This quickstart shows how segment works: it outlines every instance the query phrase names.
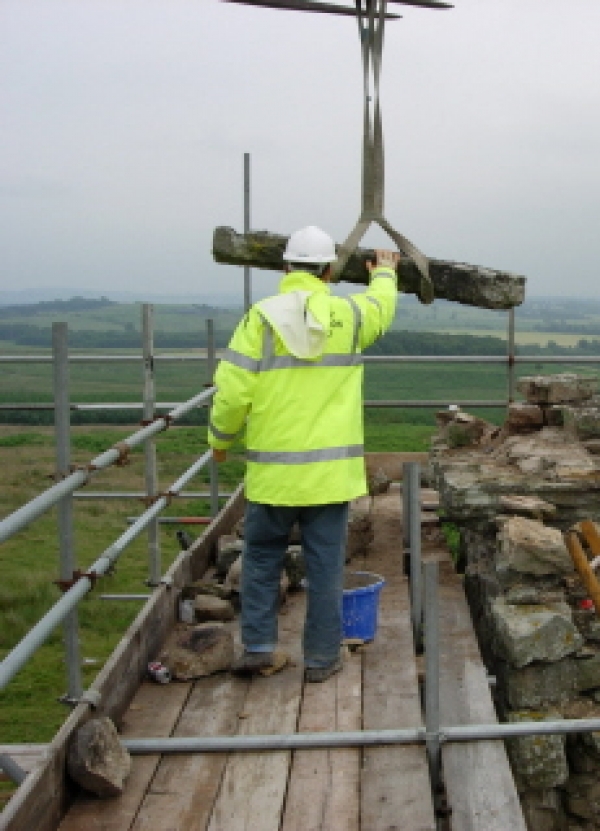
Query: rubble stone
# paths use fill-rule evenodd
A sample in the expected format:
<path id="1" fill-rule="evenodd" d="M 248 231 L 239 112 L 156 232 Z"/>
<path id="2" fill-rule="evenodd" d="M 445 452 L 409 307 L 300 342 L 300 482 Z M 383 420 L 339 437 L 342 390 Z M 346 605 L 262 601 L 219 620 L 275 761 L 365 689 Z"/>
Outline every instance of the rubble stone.
<path id="1" fill-rule="evenodd" d="M 216 565 L 216 574 L 220 579 L 225 577 L 234 561 L 240 556 L 243 550 L 244 541 L 235 535 L 222 535 L 219 539 L 217 544 Z"/>
<path id="2" fill-rule="evenodd" d="M 528 376 L 517 380 L 517 388 L 525 397 L 530 404 L 557 404 L 571 402 L 581 402 L 587 400 L 598 392 L 598 380 L 596 376 L 584 376 L 573 373 L 564 373 L 547 376 Z"/>
<path id="3" fill-rule="evenodd" d="M 174 679 L 184 681 L 205 677 L 230 668 L 234 655 L 233 635 L 219 622 L 197 624 L 194 628 L 178 626 L 175 631 L 173 643 L 168 645 L 161 657 L 163 661 L 169 668 Z"/>
<path id="4" fill-rule="evenodd" d="M 558 789 L 550 789 L 546 790 L 531 790 L 521 794 L 521 804 L 527 828 L 537 831 L 567 831 L 566 818 L 560 795 Z"/>
<path id="5" fill-rule="evenodd" d="M 573 571 L 573 564 L 560 531 L 556 529 L 545 526 L 539 521 L 517 516 L 513 516 L 503 522 L 497 536 L 498 542 L 497 568 L 502 569 L 510 569 L 519 572 L 537 575 L 554 574 L 567 574 Z"/>
<path id="6" fill-rule="evenodd" d="M 124 783 L 131 771 L 131 758 L 127 750 L 121 743 L 113 723 L 107 716 L 89 720 L 76 731 L 68 747 L 67 765 L 70 776 L 84 789 L 101 797 L 117 796 L 123 792 Z"/>
<path id="7" fill-rule="evenodd" d="M 285 557 L 284 566 L 289 582 L 289 589 L 296 590 L 302 586 L 302 582 L 306 576 L 306 568 L 304 556 L 301 545 L 288 546 Z"/>
<path id="8" fill-rule="evenodd" d="M 198 594 L 193 602 L 195 618 L 198 623 L 209 621 L 226 621 L 231 620 L 235 617 L 235 612 L 231 603 L 227 600 L 217 597 L 205 594 Z"/>
<path id="9" fill-rule="evenodd" d="M 511 402 L 509 405 L 506 425 L 510 433 L 517 432 L 528 432 L 539 429 L 544 425 L 544 414 L 542 408 L 536 404 L 532 404 L 519 402 Z"/>
<path id="10" fill-rule="evenodd" d="M 571 774 L 566 785 L 566 803 L 568 811 L 578 817 L 595 822 L 600 822 L 600 781 L 595 774 Z"/>
<path id="11" fill-rule="evenodd" d="M 514 494 L 500 496 L 499 501 L 500 508 L 509 513 L 525 516 L 534 519 L 542 520 L 553 516 L 556 512 L 556 506 L 546 501 L 534 496 L 526 496 Z"/>
<path id="12" fill-rule="evenodd" d="M 573 624 L 570 607 L 565 603 L 529 606 L 508 605 L 503 598 L 497 598 L 491 606 L 492 618 L 495 629 L 495 644 L 498 655 L 516 667 L 523 667 L 535 661 L 557 661 L 577 651 L 583 644 L 583 639 Z"/>
<path id="13" fill-rule="evenodd" d="M 596 654 L 595 656 L 587 659 L 576 661 L 576 671 L 577 687 L 579 691 L 585 691 L 600 688 L 600 654 Z"/>
<path id="14" fill-rule="evenodd" d="M 550 705 L 565 703 L 577 693 L 578 689 L 576 667 L 579 662 L 572 658 L 568 658 L 553 663 L 535 662 L 518 669 L 503 661 L 498 663 L 495 669 L 497 681 L 497 692 L 511 710 L 537 709 Z"/>
<path id="15" fill-rule="evenodd" d="M 575 434 L 582 441 L 591 441 L 600 439 L 600 407 L 585 407 L 581 408 L 569 407 L 564 407 L 564 427 Z"/>
<path id="16" fill-rule="evenodd" d="M 367 482 L 369 495 L 374 496 L 385 493 L 389 490 L 392 480 L 382 468 L 374 468 L 376 469 L 367 468 Z"/>
<path id="17" fill-rule="evenodd" d="M 519 788 L 529 788 L 537 790 L 547 790 L 565 784 L 569 774 L 565 747 L 566 743 L 564 735 L 538 735 L 512 738 L 507 741 L 507 747 L 513 771 Z M 543 713 L 536 711 L 522 710 L 508 713 L 507 721 L 512 722 L 556 720 L 562 719 L 559 713 L 550 711 Z"/>

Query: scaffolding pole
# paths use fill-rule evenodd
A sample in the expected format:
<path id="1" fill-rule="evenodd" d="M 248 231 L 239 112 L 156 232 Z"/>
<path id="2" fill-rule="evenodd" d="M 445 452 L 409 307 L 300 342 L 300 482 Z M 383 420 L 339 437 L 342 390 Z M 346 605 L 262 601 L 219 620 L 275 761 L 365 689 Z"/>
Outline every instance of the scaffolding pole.
<path id="1" fill-rule="evenodd" d="M 54 423 L 56 458 L 56 477 L 59 481 L 69 474 L 71 461 L 70 417 L 69 400 L 68 329 L 66 323 L 53 323 L 52 328 L 53 370 L 53 379 L 55 414 Z M 63 636 L 67 677 L 67 691 L 64 701 L 78 701 L 82 693 L 82 685 L 78 613 L 74 608 L 65 618 L 63 624 Z M 76 570 L 76 560 L 73 529 L 73 501 L 71 493 L 66 493 L 58 503 L 57 510 L 58 537 L 60 556 L 60 579 L 63 585 L 69 585 Z"/>
<path id="2" fill-rule="evenodd" d="M 8 516 L 0 522 L 0 542 L 4 542 L 55 505 L 67 494 L 86 484 L 93 474 L 110 466 L 122 458 L 131 449 L 142 444 L 151 437 L 164 430 L 173 422 L 178 420 L 194 408 L 208 401 L 214 393 L 214 388 L 211 387 L 172 410 L 168 415 L 157 418 L 153 423 L 139 430 L 119 443 L 118 447 L 111 448 L 93 459 L 91 463 L 83 470 L 78 470 L 60 482 L 48 489 Z"/>
<path id="3" fill-rule="evenodd" d="M 143 423 L 148 424 L 153 421 L 155 413 L 155 399 L 154 356 L 153 305 L 145 303 L 142 307 L 143 365 Z M 147 585 L 154 587 L 159 585 L 161 577 L 161 558 L 159 528 L 157 520 L 153 519 L 149 524 L 147 529 L 148 547 L 148 576 Z M 150 505 L 155 498 L 159 491 L 156 446 L 154 439 L 149 439 L 144 446 L 144 475 L 147 501 Z"/>
<path id="4" fill-rule="evenodd" d="M 104 575 L 110 570 L 125 548 L 134 540 L 163 509 L 168 503 L 170 493 L 178 493 L 211 459 L 211 451 L 206 451 L 171 487 L 165 495 L 159 497 L 133 525 L 109 546 L 85 574 L 81 574 L 79 578 L 0 663 L 0 691 L 4 688 L 44 642 L 54 630 L 78 604 L 92 587 L 96 579 Z"/>

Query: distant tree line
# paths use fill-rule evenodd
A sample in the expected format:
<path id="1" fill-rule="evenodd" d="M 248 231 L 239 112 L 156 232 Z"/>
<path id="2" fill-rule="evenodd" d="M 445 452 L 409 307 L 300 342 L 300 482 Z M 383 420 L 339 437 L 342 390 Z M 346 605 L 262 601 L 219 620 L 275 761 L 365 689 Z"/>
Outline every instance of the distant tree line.
<path id="1" fill-rule="evenodd" d="M 368 354 L 413 355 L 505 355 L 507 350 L 506 339 L 493 336 L 407 331 L 390 331 L 368 350 Z M 141 335 L 131 327 L 120 331 L 74 330 L 69 331 L 69 347 L 77 349 L 141 349 Z M 0 323 L 0 339 L 22 347 L 51 348 L 51 330 L 47 327 L 16 323 Z M 531 344 L 517 347 L 517 353 L 534 355 L 571 356 L 600 354 L 600 338 L 580 338 L 575 346 L 563 346 L 550 339 L 547 345 Z M 160 349 L 188 349 L 206 347 L 206 334 L 202 332 L 177 332 L 156 330 L 154 338 L 155 346 Z M 226 347 L 231 335 L 230 330 L 218 329 L 215 333 L 217 348 Z"/>
<path id="2" fill-rule="evenodd" d="M 0 318 L 20 316 L 34 316 L 51 312 L 74 312 L 95 310 L 109 306 L 119 305 L 116 301 L 112 301 L 105 297 L 98 299 L 88 299 L 80 297 L 75 297 L 68 300 L 62 300 L 42 301 L 32 304 L 22 304 L 6 306 L 0 306 Z"/>
<path id="3" fill-rule="evenodd" d="M 141 334 L 132 326 L 125 326 L 122 331 L 108 330 L 69 330 L 69 346 L 73 348 L 94 348 L 98 349 L 141 348 Z M 19 323 L 0 323 L 0 339 L 21 346 L 50 348 L 52 337 L 51 328 Z M 206 346 L 206 334 L 202 332 L 168 332 L 157 330 L 154 335 L 155 346 L 159 348 L 197 348 Z M 230 337 L 231 332 L 216 330 L 215 337 L 218 348 L 226 346 Z"/>

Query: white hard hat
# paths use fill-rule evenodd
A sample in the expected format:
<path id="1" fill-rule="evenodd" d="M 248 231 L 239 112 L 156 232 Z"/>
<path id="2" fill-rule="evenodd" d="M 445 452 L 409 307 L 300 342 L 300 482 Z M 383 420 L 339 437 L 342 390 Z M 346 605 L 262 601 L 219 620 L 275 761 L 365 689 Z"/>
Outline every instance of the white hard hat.
<path id="1" fill-rule="evenodd" d="M 334 262 L 336 258 L 335 245 L 331 237 L 316 226 L 309 226 L 293 233 L 288 240 L 283 256 L 284 261 L 296 263 L 305 263 L 324 264 Z"/>

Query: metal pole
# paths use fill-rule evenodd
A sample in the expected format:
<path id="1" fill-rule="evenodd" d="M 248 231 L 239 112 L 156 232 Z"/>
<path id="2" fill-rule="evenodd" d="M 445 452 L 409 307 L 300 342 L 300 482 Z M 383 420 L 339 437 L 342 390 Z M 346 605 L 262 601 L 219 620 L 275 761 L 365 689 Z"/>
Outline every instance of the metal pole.
<path id="1" fill-rule="evenodd" d="M 153 754 L 277 750 L 421 744 L 427 741 L 426 731 L 422 728 L 400 730 L 374 730 L 339 732 L 319 732 L 284 734 L 243 735 L 214 737 L 183 737 L 132 739 L 124 740 L 123 744 L 132 755 Z M 541 722 L 537 721 L 502 724 L 442 726 L 439 733 L 440 743 L 483 741 L 538 735 L 555 735 L 594 732 L 600 731 L 600 718 Z"/>
<path id="2" fill-rule="evenodd" d="M 152 304 L 143 304 L 142 311 L 143 357 L 143 418 L 144 424 L 150 423 L 154 420 L 156 395 L 155 392 L 154 365 L 153 310 Z M 157 521 L 153 520 L 148 526 L 147 532 L 148 538 L 148 575 L 147 586 L 158 586 L 161 578 L 161 558 L 159 528 Z M 155 497 L 159 490 L 157 465 L 156 446 L 153 439 L 146 441 L 144 450 L 146 495 L 150 503 Z"/>
<path id="3" fill-rule="evenodd" d="M 402 466 L 402 530 L 403 552 L 403 572 L 405 576 L 410 576 L 410 571 L 411 554 L 410 541 L 409 508 L 409 492 L 410 488 L 409 475 L 409 463 L 404 462 Z"/>
<path id="4" fill-rule="evenodd" d="M 168 503 L 168 494 L 162 496 L 123 534 L 109 546 L 91 567 L 88 573 L 83 575 L 57 602 L 0 663 L 0 691 L 4 688 L 55 629 L 93 586 L 93 580 L 107 573 L 123 551 L 147 526 L 150 521 L 159 514 Z M 211 451 L 206 451 L 171 487 L 168 493 L 178 493 L 187 485 L 210 460 Z"/>
<path id="5" fill-rule="evenodd" d="M 242 750 L 247 751 L 373 746 L 399 744 L 414 744 L 424 741 L 425 735 L 423 728 L 398 730 L 373 730 L 342 732 L 317 732 L 286 734 L 244 735 L 213 737 L 152 738 L 123 740 L 123 745 L 133 754 L 218 752 Z"/>
<path id="6" fill-rule="evenodd" d="M 69 475 L 71 462 L 70 451 L 69 369 L 68 360 L 68 331 L 66 323 L 53 323 L 52 328 L 54 404 L 55 408 L 56 473 L 58 481 Z M 67 673 L 67 688 L 66 701 L 77 701 L 82 693 L 81 662 L 79 644 L 79 630 L 77 610 L 75 608 L 65 619 L 63 625 L 63 635 Z M 72 494 L 66 493 L 57 505 L 58 530 L 60 559 L 60 580 L 67 582 L 72 581 L 76 566 L 73 531 L 73 503 Z"/>
<path id="7" fill-rule="evenodd" d="M 214 326 L 214 322 L 211 318 L 206 320 L 207 334 L 207 369 L 210 384 L 214 384 L 214 377 L 216 370 L 216 343 Z M 212 517 L 217 516 L 219 509 L 219 478 L 218 465 L 214 458 L 215 457 L 211 457 L 210 466 L 210 513 Z"/>
<path id="8" fill-rule="evenodd" d="M 508 357 L 508 404 L 512 403 L 514 400 L 515 376 L 515 311 L 512 307 L 508 312 L 508 335 L 507 339 Z"/>
<path id="9" fill-rule="evenodd" d="M 4 772 L 16 785 L 20 785 L 27 777 L 27 774 L 8 754 L 0 753 L 0 767 Z"/>
<path id="10" fill-rule="evenodd" d="M 87 500 L 96 499 L 105 499 L 109 500 L 114 499 L 131 499 L 144 500 L 146 496 L 146 492 L 118 491 L 110 491 L 106 492 L 100 491 L 78 491 L 72 495 L 77 499 Z M 184 499 L 210 499 L 210 491 L 187 491 L 177 495 L 177 498 Z M 229 491 L 228 492 L 220 491 L 219 496 L 220 500 L 232 496 L 233 492 Z"/>
<path id="11" fill-rule="evenodd" d="M 249 234 L 251 225 L 250 214 L 250 153 L 244 153 L 244 234 Z M 244 266 L 244 309 L 247 313 L 251 305 L 251 270 L 249 266 Z"/>
<path id="12" fill-rule="evenodd" d="M 424 606 L 425 672 L 425 709 L 426 731 L 426 746 L 431 780 L 434 793 L 438 792 L 441 781 L 441 766 L 439 687 L 439 622 L 438 585 L 439 569 L 437 561 L 427 561 L 423 563 L 425 600 Z"/>
<path id="13" fill-rule="evenodd" d="M 415 644 L 420 648 L 422 632 L 422 575 L 421 552 L 420 481 L 420 465 L 415 462 L 409 462 L 408 467 L 409 494 L 408 499 L 408 517 L 411 560 L 410 558 L 410 586 L 412 619 Z"/>
<path id="14" fill-rule="evenodd" d="M 119 443 L 120 447 L 113 447 L 93 459 L 86 469 L 76 471 L 62 481 L 49 488 L 0 521 L 0 542 L 7 540 L 60 501 L 63 496 L 86 484 L 95 473 L 110 466 L 122 457 L 123 449 L 132 449 L 168 427 L 170 423 L 178 420 L 192 409 L 205 403 L 213 396 L 214 388 L 202 392 L 170 411 L 167 417 L 157 418 L 152 424 L 137 431 Z"/>

